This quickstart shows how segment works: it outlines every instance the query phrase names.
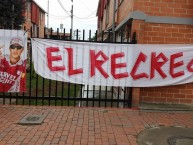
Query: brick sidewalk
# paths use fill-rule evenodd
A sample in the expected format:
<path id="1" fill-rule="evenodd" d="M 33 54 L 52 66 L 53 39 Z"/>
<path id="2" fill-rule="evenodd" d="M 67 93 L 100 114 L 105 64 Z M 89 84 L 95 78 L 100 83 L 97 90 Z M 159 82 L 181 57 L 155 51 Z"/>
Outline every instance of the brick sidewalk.
<path id="1" fill-rule="evenodd" d="M 142 112 L 138 110 L 126 109 L 83 108 L 63 107 L 41 107 L 19 106 L 0 106 L 0 145 L 68 145 L 137 145 L 137 137 L 140 132 L 147 128 L 158 126 L 181 126 L 186 127 L 193 128 L 193 114 L 190 112 Z M 22 118 L 29 114 L 38 114 L 46 115 L 44 122 L 40 125 L 19 125 L 18 123 Z"/>

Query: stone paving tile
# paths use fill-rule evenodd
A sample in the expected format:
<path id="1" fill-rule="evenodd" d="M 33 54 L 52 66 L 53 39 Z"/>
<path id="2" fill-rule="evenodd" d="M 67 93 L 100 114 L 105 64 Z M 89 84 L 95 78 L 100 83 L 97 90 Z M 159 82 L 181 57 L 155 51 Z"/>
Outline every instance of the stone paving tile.
<path id="1" fill-rule="evenodd" d="M 84 108 L 62 107 L 50 107 L 46 106 L 42 107 L 26 106 L 14 106 L 2 105 L 0 108 L 0 145 L 55 145 L 53 144 L 60 145 L 137 145 L 137 137 L 140 132 L 147 128 L 159 126 L 181 126 L 186 127 L 193 128 L 193 113 L 189 112 L 144 112 L 134 109 L 115 109 L 109 108 L 105 109 L 97 108 Z M 44 122 L 40 125 L 19 125 L 18 122 L 25 116 L 30 114 L 39 114 L 46 115 Z"/>

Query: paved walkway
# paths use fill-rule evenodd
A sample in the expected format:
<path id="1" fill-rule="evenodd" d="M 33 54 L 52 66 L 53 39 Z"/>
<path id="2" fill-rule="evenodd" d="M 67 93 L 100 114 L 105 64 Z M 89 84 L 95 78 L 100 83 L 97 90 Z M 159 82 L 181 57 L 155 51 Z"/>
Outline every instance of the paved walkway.
<path id="1" fill-rule="evenodd" d="M 142 112 L 138 110 L 134 109 L 124 109 L 84 108 L 62 107 L 41 107 L 19 106 L 0 106 L 0 145 L 59 145 L 126 145 L 137 145 L 137 137 L 141 131 L 147 128 L 158 126 L 181 126 L 191 128 L 193 128 L 193 113 L 189 111 L 185 112 Z M 46 115 L 44 122 L 40 125 L 19 125 L 18 123 L 24 116 L 32 114 L 41 115 Z"/>

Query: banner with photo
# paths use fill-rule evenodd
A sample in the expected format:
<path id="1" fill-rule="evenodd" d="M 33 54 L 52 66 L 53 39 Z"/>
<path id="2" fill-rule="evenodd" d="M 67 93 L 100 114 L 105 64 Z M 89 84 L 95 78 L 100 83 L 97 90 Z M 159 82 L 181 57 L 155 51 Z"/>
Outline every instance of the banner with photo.
<path id="1" fill-rule="evenodd" d="M 41 39 L 35 38 L 30 41 L 32 41 L 32 51 L 35 70 L 38 74 L 45 78 L 61 81 L 81 84 L 90 85 L 115 86 L 138 87 L 149 87 L 162 86 L 175 85 L 193 82 L 193 44 L 186 45 L 182 44 L 182 45 L 161 45 L 125 44 L 84 42 L 78 42 L 55 40 Z"/>
<path id="2" fill-rule="evenodd" d="M 21 30 L 10 30 L 0 29 L 0 92 L 25 92 L 26 90 L 26 72 L 27 54 L 27 33 Z"/>

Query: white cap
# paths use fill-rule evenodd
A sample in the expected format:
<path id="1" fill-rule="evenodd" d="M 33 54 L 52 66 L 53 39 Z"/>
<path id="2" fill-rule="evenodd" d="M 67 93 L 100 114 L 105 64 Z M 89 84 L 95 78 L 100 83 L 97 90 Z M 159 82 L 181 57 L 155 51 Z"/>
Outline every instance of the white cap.
<path id="1" fill-rule="evenodd" d="M 17 37 L 18 38 L 12 38 L 10 42 L 10 45 L 17 44 L 18 44 L 23 47 L 23 43 L 22 39 Z"/>

